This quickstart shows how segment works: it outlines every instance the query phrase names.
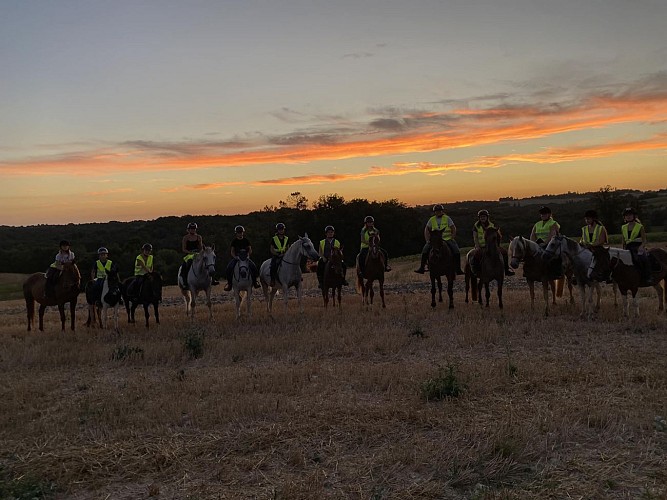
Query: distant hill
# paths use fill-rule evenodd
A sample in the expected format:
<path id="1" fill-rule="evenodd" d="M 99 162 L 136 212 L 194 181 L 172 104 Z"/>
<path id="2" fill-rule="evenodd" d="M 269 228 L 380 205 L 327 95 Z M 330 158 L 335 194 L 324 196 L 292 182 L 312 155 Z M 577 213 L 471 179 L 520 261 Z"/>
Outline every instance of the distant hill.
<path id="1" fill-rule="evenodd" d="M 382 233 L 382 243 L 391 257 L 419 254 L 424 243 L 423 226 L 431 215 L 432 205 L 409 207 L 396 199 L 380 202 L 361 199 L 346 200 L 337 194 L 324 195 L 310 205 L 296 193 L 292 193 L 286 202 L 248 214 L 232 216 L 204 216 L 162 217 L 151 221 L 140 220 L 121 222 L 29 226 L 21 227 L 0 226 L 0 273 L 30 273 L 44 270 L 52 262 L 61 239 L 70 240 L 80 266 L 86 275 L 96 259 L 96 249 L 102 245 L 110 249 L 110 258 L 119 264 L 123 277 L 132 274 L 134 260 L 145 242 L 153 243 L 156 266 L 163 274 L 168 284 L 173 284 L 182 258 L 180 245 L 188 222 L 198 222 L 205 243 L 216 243 L 218 276 L 222 274 L 229 258 L 229 248 L 235 224 L 243 224 L 253 247 L 253 259 L 259 263 L 269 257 L 269 244 L 276 222 L 284 222 L 292 242 L 297 235 L 308 234 L 316 244 L 323 236 L 323 228 L 331 223 L 336 229 L 336 237 L 344 244 L 347 264 L 352 266 L 359 248 L 360 232 L 364 216 L 373 215 Z M 494 201 L 476 200 L 445 204 L 446 212 L 453 218 L 458 230 L 457 240 L 462 247 L 472 246 L 471 229 L 479 209 L 490 210 L 492 220 L 501 227 L 506 240 L 515 235 L 528 236 L 533 225 L 538 219 L 537 210 L 543 203 L 551 206 L 564 234 L 571 236 L 579 236 L 584 211 L 594 207 L 603 215 L 602 219 L 611 234 L 620 232 L 622 207 L 630 204 L 638 209 L 647 228 L 654 231 L 667 231 L 667 189 L 643 193 L 631 190 L 618 190 L 607 187 L 597 192 L 537 196 L 523 199 L 504 198 Z"/>

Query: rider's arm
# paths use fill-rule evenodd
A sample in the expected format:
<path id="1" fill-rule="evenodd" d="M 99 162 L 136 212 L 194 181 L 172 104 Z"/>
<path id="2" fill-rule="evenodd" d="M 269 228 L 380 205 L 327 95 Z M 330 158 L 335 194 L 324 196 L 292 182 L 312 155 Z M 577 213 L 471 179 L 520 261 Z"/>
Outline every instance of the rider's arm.
<path id="1" fill-rule="evenodd" d="M 456 235 L 456 227 L 454 223 L 452 222 L 449 227 L 450 227 L 451 235 L 452 239 L 455 239 Z"/>
<path id="2" fill-rule="evenodd" d="M 608 234 L 606 229 L 603 225 L 600 232 L 600 233 L 596 242 L 594 242 L 594 245 L 603 245 L 608 243 Z"/>
<path id="3" fill-rule="evenodd" d="M 640 232 L 640 236 L 642 241 L 642 247 L 646 248 L 647 242 L 647 238 L 644 226 L 642 225 Z"/>
<path id="4" fill-rule="evenodd" d="M 184 236 L 182 240 L 182 252 L 188 254 L 189 252 L 187 248 L 187 240 L 185 236 Z"/>
<path id="5" fill-rule="evenodd" d="M 474 247 L 477 249 L 481 248 L 479 244 L 478 232 L 477 231 L 474 227 L 472 232 L 473 236 Z"/>
<path id="6" fill-rule="evenodd" d="M 430 233 L 428 224 L 427 224 L 424 229 L 424 237 L 426 242 L 428 243 L 430 240 Z"/>
<path id="7" fill-rule="evenodd" d="M 534 225 L 531 231 L 530 237 L 528 238 L 532 241 L 536 241 L 537 240 L 536 235 L 535 225 Z"/>

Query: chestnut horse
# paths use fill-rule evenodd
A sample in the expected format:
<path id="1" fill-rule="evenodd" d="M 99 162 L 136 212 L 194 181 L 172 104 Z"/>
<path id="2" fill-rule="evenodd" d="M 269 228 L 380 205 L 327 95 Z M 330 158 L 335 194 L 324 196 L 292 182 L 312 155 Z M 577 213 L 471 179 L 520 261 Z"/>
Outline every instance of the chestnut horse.
<path id="1" fill-rule="evenodd" d="M 438 287 L 439 302 L 443 302 L 442 293 L 442 282 L 441 277 L 444 275 L 447 279 L 447 290 L 449 301 L 449 308 L 453 309 L 453 283 L 456 277 L 456 267 L 453 256 L 448 244 L 442 238 L 442 230 L 437 230 L 429 229 L 429 240 L 431 248 L 428 260 L 428 266 L 431 284 L 431 294 L 432 298 L 431 305 L 432 309 L 436 307 L 435 295 L 436 293 L 436 282 Z"/>
<path id="2" fill-rule="evenodd" d="M 641 274 L 638 268 L 631 263 L 630 251 L 613 248 L 595 247 L 593 251 L 593 255 L 588 273 L 589 279 L 601 279 L 611 271 L 611 277 L 618 287 L 623 297 L 623 317 L 629 317 L 630 309 L 630 303 L 627 293 L 631 292 L 634 316 L 639 318 L 639 308 L 636 295 L 640 287 L 653 286 L 658 294 L 659 311 L 664 311 L 664 294 L 667 289 L 667 252 L 660 248 L 651 248 L 648 252 L 660 266 L 660 270 L 652 270 L 652 278 L 655 285 L 648 285 L 641 280 Z M 659 283 L 663 281 L 664 287 Z"/>
<path id="3" fill-rule="evenodd" d="M 60 314 L 62 330 L 65 331 L 65 317 L 64 304 L 70 302 L 71 331 L 75 331 L 75 310 L 80 289 L 81 277 L 79 270 L 75 263 L 65 263 L 61 274 L 58 278 L 55 285 L 54 295 L 46 297 L 45 292 L 46 278 L 44 273 L 33 273 L 23 284 L 23 292 L 26 304 L 28 324 L 28 332 L 34 322 L 35 301 L 40 304 L 39 311 L 39 330 L 43 332 L 43 317 L 47 306 L 57 305 Z"/>
<path id="4" fill-rule="evenodd" d="M 343 254 L 341 248 L 332 248 L 330 257 L 325 264 L 322 281 L 322 293 L 325 309 L 328 305 L 329 299 L 329 289 L 331 289 L 331 297 L 334 308 L 336 305 L 336 293 L 338 300 L 338 306 L 341 307 L 341 300 L 342 286 L 345 279 L 343 265 Z"/>
<path id="5" fill-rule="evenodd" d="M 499 243 L 500 236 L 499 229 L 495 227 L 487 227 L 484 234 L 485 246 L 479 250 L 479 263 L 477 275 L 473 274 L 470 264 L 471 259 L 475 258 L 475 249 L 471 250 L 466 257 L 465 279 L 466 299 L 468 303 L 469 282 L 471 282 L 472 288 L 472 301 L 477 300 L 480 305 L 483 305 L 481 290 L 483 284 L 485 288 L 486 307 L 489 307 L 490 293 L 490 283 L 495 280 L 497 284 L 497 293 L 499 304 L 499 309 L 503 308 L 502 296 L 504 275 L 504 262 Z"/>
<path id="6" fill-rule="evenodd" d="M 373 234 L 369 239 L 369 246 L 364 265 L 364 272 L 362 276 L 359 267 L 359 262 L 357 262 L 357 277 L 356 290 L 362 294 L 362 305 L 373 305 L 374 289 L 373 287 L 374 281 L 378 281 L 379 287 L 379 291 L 383 308 L 386 307 L 385 301 L 384 286 L 385 260 L 384 255 L 380 248 L 379 241 L 379 235 Z"/>

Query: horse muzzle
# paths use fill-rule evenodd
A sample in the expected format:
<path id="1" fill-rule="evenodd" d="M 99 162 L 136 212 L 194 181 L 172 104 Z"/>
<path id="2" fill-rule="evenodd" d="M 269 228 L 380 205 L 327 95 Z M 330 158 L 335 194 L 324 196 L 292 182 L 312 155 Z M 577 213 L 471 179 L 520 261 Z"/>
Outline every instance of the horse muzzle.
<path id="1" fill-rule="evenodd" d="M 519 260 L 513 257 L 510 261 L 510 267 L 512 267 L 514 269 L 518 269 L 519 265 Z"/>

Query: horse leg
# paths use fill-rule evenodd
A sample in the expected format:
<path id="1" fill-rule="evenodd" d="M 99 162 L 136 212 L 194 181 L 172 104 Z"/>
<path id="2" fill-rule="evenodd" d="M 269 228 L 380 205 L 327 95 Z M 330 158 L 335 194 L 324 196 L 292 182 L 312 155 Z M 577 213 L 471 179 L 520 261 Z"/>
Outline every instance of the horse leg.
<path id="1" fill-rule="evenodd" d="M 369 291 L 370 303 L 371 307 L 373 305 L 375 292 L 374 291 L 374 285 L 373 281 L 369 279 L 368 281 L 367 288 Z"/>
<path id="2" fill-rule="evenodd" d="M 76 299 L 72 299 L 70 302 L 70 310 L 71 330 L 75 332 L 75 317 L 76 303 Z"/>
<path id="3" fill-rule="evenodd" d="M 144 310 L 145 320 L 145 328 L 149 329 L 149 314 L 150 316 L 149 309 L 149 303 L 143 303 L 142 306 Z M 157 304 L 154 304 L 156 318 L 156 322 L 159 323 L 159 321 L 157 321 Z M 134 323 L 134 319 L 133 317 L 133 321 Z"/>
<path id="4" fill-rule="evenodd" d="M 658 295 L 658 300 L 659 304 L 658 311 L 661 312 L 664 310 L 663 291 L 663 289 L 659 281 L 653 288 L 655 289 Z"/>
<path id="5" fill-rule="evenodd" d="M 543 296 L 545 304 L 545 310 L 544 312 L 545 316 L 549 316 L 549 292 L 550 282 L 548 281 L 544 281 L 542 282 L 543 292 Z M 555 302 L 555 287 L 551 289 L 554 290 L 554 304 Z M 553 284 L 553 281 L 550 283 Z"/>
<path id="6" fill-rule="evenodd" d="M 327 286 L 323 283 L 322 285 L 322 289 L 321 290 L 323 299 L 323 303 L 325 310 L 328 306 L 328 301 L 329 299 L 328 294 L 328 290 Z"/>
<path id="7" fill-rule="evenodd" d="M 247 311 L 247 315 L 250 319 L 251 313 L 251 304 L 252 292 L 252 288 L 249 288 L 246 292 L 245 298 Z"/>
<path id="8" fill-rule="evenodd" d="M 34 313 L 35 303 L 34 299 L 31 295 L 25 297 L 26 305 L 27 316 L 28 326 L 26 330 L 31 331 L 34 320 Z"/>
<path id="9" fill-rule="evenodd" d="M 382 308 L 386 308 L 385 300 L 384 287 L 384 281 L 385 280 L 381 279 L 379 281 L 379 291 L 381 299 L 382 307 Z"/>
<path id="10" fill-rule="evenodd" d="M 490 294 L 491 296 L 490 289 L 490 282 L 486 282 L 484 285 L 485 285 L 485 293 L 486 303 L 486 307 L 489 308 L 490 302 Z"/>
<path id="11" fill-rule="evenodd" d="M 209 320 L 213 319 L 212 307 L 211 294 L 211 290 L 210 285 L 206 292 L 206 304 L 209 310 Z"/>
<path id="12" fill-rule="evenodd" d="M 464 277 L 465 287 L 465 303 L 469 303 L 469 292 L 471 281 L 471 274 L 469 270 L 469 264 L 467 264 L 466 266 L 465 279 Z M 474 301 L 474 297 L 473 295 L 473 299 Z"/>
<path id="13" fill-rule="evenodd" d="M 432 298 L 431 307 L 434 308 L 436 307 L 436 302 L 435 298 L 436 290 L 436 280 L 435 276 L 431 275 L 431 294 Z"/>
<path id="14" fill-rule="evenodd" d="M 503 296 L 503 279 L 502 277 L 497 280 L 497 284 L 498 288 L 497 291 L 497 295 L 499 303 L 499 308 L 503 310 L 502 294 Z"/>
<path id="15" fill-rule="evenodd" d="M 594 311 L 597 312 L 600 310 L 601 306 L 601 287 L 600 283 L 596 281 L 597 282 L 593 282 L 597 296 L 596 303 Z M 592 296 L 593 292 L 591 289 L 591 302 L 592 300 Z"/>
<path id="16" fill-rule="evenodd" d="M 131 306 L 129 298 L 125 298 L 125 307 L 127 315 L 128 323 L 133 323 L 133 321 L 131 317 L 130 308 Z"/>
<path id="17" fill-rule="evenodd" d="M 622 296 L 622 309 L 624 319 L 629 317 L 629 300 L 627 295 L 628 291 L 626 290 L 619 290 Z"/>
<path id="18" fill-rule="evenodd" d="M 552 280 L 553 281 L 549 281 L 549 286 L 551 287 L 552 295 L 552 304 L 555 306 L 557 303 L 556 299 L 557 295 L 557 279 L 556 281 Z"/>
<path id="19" fill-rule="evenodd" d="M 528 280 L 528 284 L 531 302 L 531 310 L 534 310 L 535 297 L 534 282 L 535 281 Z"/>
<path id="20" fill-rule="evenodd" d="M 579 291 L 582 301 L 582 308 L 579 317 L 582 319 L 586 316 L 587 312 L 587 306 L 588 300 L 586 288 L 584 284 L 580 283 L 576 286 L 578 286 Z"/>
<path id="21" fill-rule="evenodd" d="M 450 277 L 447 277 L 447 291 L 449 302 L 449 309 L 453 309 L 454 308 L 453 299 L 453 287 L 454 283 L 455 275 L 453 275 L 450 280 Z M 440 281 L 440 288 L 442 286 Z"/>
<path id="22" fill-rule="evenodd" d="M 240 290 L 234 290 L 235 309 L 236 315 L 236 320 L 240 319 L 241 299 L 240 294 Z"/>
<path id="23" fill-rule="evenodd" d="M 304 312 L 304 305 L 302 301 L 302 287 L 300 282 L 296 284 L 297 300 L 300 313 L 303 314 Z M 287 312 L 287 300 L 288 298 L 286 293 L 285 296 L 285 306 Z"/>
<path id="24" fill-rule="evenodd" d="M 43 304 L 40 304 L 39 311 L 38 310 L 39 322 L 39 329 L 40 331 L 44 331 L 43 320 L 45 311 L 47 306 Z"/>
<path id="25" fill-rule="evenodd" d="M 634 289 L 636 290 L 632 290 L 632 304 L 634 313 L 634 317 L 637 318 L 639 317 L 639 304 L 637 299 L 637 295 L 638 289 Z"/>
<path id="26" fill-rule="evenodd" d="M 66 320 L 64 308 L 64 303 L 59 303 L 58 306 L 58 310 L 60 315 L 61 323 L 61 331 L 64 332 L 65 330 L 65 326 Z"/>

